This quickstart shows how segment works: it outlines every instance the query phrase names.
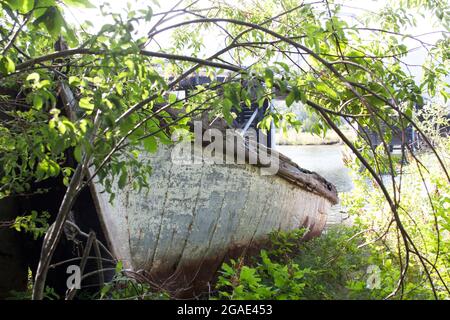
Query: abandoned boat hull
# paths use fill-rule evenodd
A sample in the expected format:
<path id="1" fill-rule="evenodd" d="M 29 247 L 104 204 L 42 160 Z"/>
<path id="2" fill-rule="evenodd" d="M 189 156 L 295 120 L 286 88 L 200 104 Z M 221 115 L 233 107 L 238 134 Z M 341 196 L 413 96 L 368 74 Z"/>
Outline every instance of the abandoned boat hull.
<path id="1" fill-rule="evenodd" d="M 269 233 L 276 230 L 290 230 L 301 227 L 309 228 L 309 235 L 318 235 L 325 225 L 328 211 L 334 200 L 300 187 L 279 175 L 260 175 L 260 167 L 248 164 L 194 164 L 188 165 L 176 164 L 171 161 L 171 146 L 161 146 L 156 154 L 147 155 L 154 170 L 150 180 L 149 193 L 133 191 L 130 185 L 121 190 L 117 189 L 115 199 L 110 204 L 108 194 L 99 192 L 102 186 L 95 184 L 98 210 L 115 256 L 124 262 L 124 266 L 136 271 L 142 270 L 154 280 L 173 290 L 193 288 L 204 288 L 225 257 L 238 255 L 247 248 L 256 247 L 267 239 Z"/>

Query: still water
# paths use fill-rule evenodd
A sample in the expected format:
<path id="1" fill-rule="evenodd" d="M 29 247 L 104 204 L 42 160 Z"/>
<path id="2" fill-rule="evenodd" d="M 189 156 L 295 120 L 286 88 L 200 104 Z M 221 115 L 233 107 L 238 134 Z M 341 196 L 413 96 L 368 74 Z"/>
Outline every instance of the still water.
<path id="1" fill-rule="evenodd" d="M 352 190 L 353 184 L 350 174 L 350 170 L 346 168 L 342 159 L 344 147 L 343 145 L 336 144 L 334 145 L 313 145 L 309 146 L 285 145 L 281 145 L 276 147 L 278 151 L 292 159 L 295 162 L 301 167 L 316 172 L 335 185 L 339 193 Z M 348 217 L 341 206 L 337 205 L 333 206 L 328 218 L 327 227 L 334 224 L 345 223 L 348 221 Z"/>

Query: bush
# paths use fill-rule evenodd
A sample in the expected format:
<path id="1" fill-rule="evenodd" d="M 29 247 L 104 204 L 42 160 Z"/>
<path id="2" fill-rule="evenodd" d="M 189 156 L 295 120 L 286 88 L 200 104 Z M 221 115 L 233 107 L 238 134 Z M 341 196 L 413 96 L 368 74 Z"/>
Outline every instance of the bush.
<path id="1" fill-rule="evenodd" d="M 271 235 L 271 246 L 261 251 L 258 257 L 251 258 L 246 265 L 244 258 L 224 264 L 216 287 L 218 291 L 218 298 L 235 299 L 336 299 L 369 298 L 372 291 L 367 281 L 371 275 L 367 273 L 370 254 L 369 250 L 357 248 L 362 239 L 356 235 L 358 230 L 352 227 L 337 226 L 332 228 L 322 236 L 306 242 L 302 240 L 303 230 L 298 230 L 287 233 L 275 233 Z"/>
<path id="2" fill-rule="evenodd" d="M 410 243 L 408 267 L 405 278 L 395 297 L 405 299 L 450 299 L 450 220 L 449 216 L 450 208 L 450 186 L 442 170 L 435 157 L 427 152 L 418 157 L 419 163 L 412 159 L 409 165 L 405 167 L 401 180 L 397 176 L 397 193 L 401 193 L 399 216 L 404 229 L 408 234 L 412 242 L 420 253 L 421 259 L 414 253 Z M 347 207 L 349 214 L 353 217 L 355 226 L 361 230 L 365 230 L 364 235 L 365 241 L 372 252 L 370 258 L 372 263 L 380 267 L 381 287 L 378 298 L 382 298 L 396 290 L 400 276 L 400 267 L 405 265 L 406 250 L 395 221 L 392 220 L 392 213 L 379 187 L 367 177 L 357 175 L 354 179 L 355 188 L 351 193 L 341 196 L 343 205 Z M 439 151 L 443 159 L 448 159 L 450 152 L 449 138 L 439 140 Z M 387 180 L 386 185 L 392 194 L 392 184 Z M 420 164 L 426 164 L 425 168 Z"/>

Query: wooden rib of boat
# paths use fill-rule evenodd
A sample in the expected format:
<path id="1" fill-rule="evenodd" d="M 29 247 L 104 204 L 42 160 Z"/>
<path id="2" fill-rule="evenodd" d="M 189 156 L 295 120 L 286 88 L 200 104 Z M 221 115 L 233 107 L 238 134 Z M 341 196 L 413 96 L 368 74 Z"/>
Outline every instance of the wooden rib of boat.
<path id="1" fill-rule="evenodd" d="M 120 190 L 116 187 L 116 198 L 110 203 L 108 194 L 101 193 L 101 185 L 93 184 L 96 205 L 112 249 L 118 259 L 122 260 L 126 268 L 144 272 L 153 281 L 167 289 L 180 292 L 186 290 L 194 295 L 206 289 L 213 276 L 225 258 L 236 256 L 251 248 L 256 248 L 267 240 L 268 234 L 275 230 L 289 230 L 301 227 L 309 228 L 309 236 L 319 235 L 324 227 L 330 207 L 338 202 L 336 188 L 316 173 L 302 169 L 288 158 L 271 150 L 272 154 L 279 158 L 279 169 L 276 175 L 261 175 L 262 166 L 247 164 L 210 164 L 206 163 L 186 165 L 173 163 L 171 157 L 173 146 L 161 145 L 157 153 L 144 155 L 152 162 L 153 170 L 148 193 L 137 192 L 128 187 Z"/>

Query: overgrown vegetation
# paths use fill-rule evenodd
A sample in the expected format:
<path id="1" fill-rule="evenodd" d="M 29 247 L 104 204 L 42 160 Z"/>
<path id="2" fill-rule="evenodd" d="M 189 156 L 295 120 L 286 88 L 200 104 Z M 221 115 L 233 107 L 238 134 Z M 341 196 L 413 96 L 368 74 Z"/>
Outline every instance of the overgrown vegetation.
<path id="1" fill-rule="evenodd" d="M 395 290 L 399 284 L 401 265 L 405 255 L 398 230 L 394 228 L 388 205 L 383 201 L 384 197 L 378 186 L 368 175 L 361 172 L 355 164 L 354 176 L 355 188 L 349 193 L 341 196 L 345 207 L 353 221 L 352 227 L 340 226 L 332 227 L 322 236 L 306 242 L 302 241 L 303 232 L 279 233 L 272 235 L 272 247 L 262 251 L 259 257 L 235 260 L 223 265 L 217 287 L 217 297 L 231 299 L 383 299 L 389 297 L 396 299 L 450 299 L 446 286 L 450 285 L 450 185 L 442 180 L 439 166 L 428 152 L 419 157 L 420 161 L 427 164 L 426 169 L 414 162 L 403 168 L 404 174 L 395 178 L 402 179 L 401 186 L 402 190 L 401 213 L 405 227 L 422 254 L 420 257 L 412 256 L 408 262 L 408 267 L 399 291 Z M 443 151 L 444 159 L 450 159 L 450 139 L 439 138 L 439 148 Z M 429 273 L 422 267 L 421 258 L 428 260 L 433 267 Z M 422 175 L 426 180 L 426 184 L 422 184 Z M 431 285 L 439 282 L 443 285 Z"/>
<path id="2" fill-rule="evenodd" d="M 342 196 L 343 203 L 352 220 L 352 226 L 334 225 L 321 236 L 307 241 L 302 240 L 307 229 L 272 233 L 270 237 L 270 244 L 256 256 L 243 257 L 224 263 L 218 273 L 218 279 L 213 290 L 209 294 L 209 299 L 384 299 L 397 289 L 404 251 L 396 229 L 392 227 L 389 208 L 383 201 L 383 195 L 370 177 L 360 172 L 359 167 L 353 166 L 355 189 Z M 404 166 L 402 206 L 406 227 L 426 259 L 432 261 L 435 268 L 430 274 L 426 273 L 419 260 L 411 260 L 401 290 L 392 299 L 433 299 L 436 294 L 439 299 L 449 299 L 448 293 L 444 286 L 431 287 L 431 283 L 441 281 L 445 285 L 450 285 L 450 218 L 448 214 L 450 207 L 450 186 L 442 181 L 438 164 L 428 152 L 420 155 L 420 160 L 428 165 L 425 173 L 414 163 Z M 136 299 L 140 300 L 169 299 L 171 295 L 163 290 L 158 291 L 150 281 L 141 275 L 125 272 L 119 262 L 113 280 L 105 285 L 99 292 L 78 294 L 77 299 Z M 447 160 L 450 156 L 450 139 L 439 138 L 439 147 Z M 430 198 L 419 178 L 426 174 Z M 48 287 L 45 293 L 45 299 L 58 298 Z M 30 292 L 26 294 L 16 294 L 15 298 L 29 298 Z M 431 205 L 437 214 L 435 220 Z M 430 282 L 428 277 L 432 277 L 435 282 Z"/>
<path id="3" fill-rule="evenodd" d="M 449 299 L 448 287 L 450 283 L 450 254 L 449 250 L 450 240 L 450 184 L 443 180 L 439 166 L 430 154 L 424 154 L 418 158 L 420 163 L 414 161 L 402 168 L 404 174 L 394 177 L 398 180 L 402 196 L 400 204 L 400 213 L 404 226 L 414 243 L 421 252 L 420 256 L 410 255 L 407 268 L 398 296 L 404 298 L 416 298 L 429 299 L 434 298 Z M 344 203 L 355 220 L 355 223 L 364 234 L 365 246 L 370 247 L 375 254 L 373 263 L 379 266 L 384 283 L 383 294 L 389 297 L 389 290 L 398 285 L 400 265 L 406 255 L 405 249 L 401 244 L 398 231 L 393 226 L 393 221 L 389 214 L 389 209 L 383 201 L 383 196 L 377 186 L 369 177 L 362 175 L 355 175 L 355 189 L 349 194 L 344 197 Z M 440 149 L 447 162 L 450 158 L 450 147 L 448 139 L 441 142 Z M 429 271 L 423 268 L 422 261 L 428 261 L 432 267 Z M 438 278 L 441 285 L 433 285 Z M 419 163 L 426 164 L 425 168 Z"/>
<path id="4" fill-rule="evenodd" d="M 447 192 L 450 177 L 444 155 L 414 116 L 417 106 L 423 106 L 425 94 L 432 100 L 439 96 L 446 105 L 448 100 L 449 4 L 441 0 L 390 1 L 378 13 L 366 12 L 353 22 L 346 21 L 343 12 L 346 7 L 331 1 L 268 0 L 233 3 L 210 0 L 206 8 L 195 1 L 180 1 L 167 12 L 158 12 L 157 5 L 136 7 L 130 5 L 118 13 L 107 4 L 98 7 L 100 13 L 110 21 L 99 28 L 88 22 L 81 26 L 73 26 L 65 19 L 70 6 L 94 7 L 88 0 L 1 0 L 0 20 L 0 199 L 14 197 L 22 200 L 30 192 L 36 192 L 36 183 L 59 178 L 67 188 L 49 229 L 36 213 L 21 212 L 21 226 L 33 229 L 45 237 L 33 288 L 33 299 L 43 299 L 48 270 L 77 195 L 97 177 L 111 198 L 129 183 L 137 192 L 147 189 L 152 167 L 139 155 L 155 152 L 161 143 L 170 143 L 170 136 L 176 129 L 189 130 L 193 119 L 206 114 L 210 119 L 221 118 L 231 125 L 238 111 L 282 96 L 287 110 L 269 110 L 258 127 L 268 130 L 272 124 L 284 131 L 289 126 L 300 127 L 301 123 L 289 108 L 300 102 L 317 120 L 310 127 L 310 131 L 323 136 L 332 129 L 352 151 L 359 168 L 366 168 L 370 184 L 357 187 L 368 197 L 352 199 L 351 211 L 362 213 L 357 220 L 363 228 L 376 218 L 389 223 L 390 231 L 374 243 L 385 240 L 390 249 L 372 257 L 377 265 L 391 261 L 389 276 L 382 277 L 386 290 L 378 296 L 415 297 L 416 293 L 408 284 L 420 285 L 425 297 L 444 298 L 450 293 L 446 271 Z M 261 257 L 262 265 L 244 269 L 245 292 L 235 294 L 254 294 L 258 288 L 260 296 L 299 297 L 325 296 L 324 289 L 303 286 L 298 280 L 321 276 L 298 261 L 280 263 L 269 252 Z M 430 155 L 425 167 L 410 144 L 403 138 L 401 162 L 391 156 L 389 144 L 395 135 L 404 134 L 408 128 L 414 128 Z M 432 20 L 443 29 L 434 43 L 427 43 L 421 35 L 405 34 L 406 27 L 417 26 L 416 15 L 432 15 Z M 428 57 L 420 68 L 424 76 L 418 81 L 408 69 L 413 67 L 405 58 L 416 46 L 423 48 Z M 174 94 L 182 81 L 201 73 L 211 78 L 211 83 L 193 88 L 183 98 Z M 350 139 L 339 127 L 343 121 L 358 132 L 357 140 Z M 345 295 L 361 287 L 361 283 L 344 283 L 337 279 Z M 382 141 L 374 147 L 365 129 L 377 133 Z M 261 282 L 276 280 L 281 293 L 273 292 Z M 211 51 L 207 34 L 217 36 L 219 49 Z M 437 169 L 427 176 L 428 163 L 437 163 Z M 404 165 L 406 157 L 412 163 L 408 170 Z M 226 74 L 225 81 L 217 81 L 220 74 Z M 389 173 L 392 179 L 383 179 L 384 173 Z M 408 181 L 408 174 L 420 179 Z M 432 210 L 421 208 L 429 202 Z M 289 271 L 281 276 L 280 270 Z M 408 38 L 414 45 L 406 44 Z"/>
<path id="5" fill-rule="evenodd" d="M 367 250 L 358 250 L 359 238 L 350 238 L 357 232 L 355 228 L 337 226 L 332 228 L 324 235 L 306 242 L 302 241 L 303 230 L 286 233 L 276 233 L 272 235 L 272 245 L 270 249 L 261 251 L 260 257 L 254 258 L 234 260 L 229 264 L 224 264 L 217 284 L 218 298 L 239 299 L 348 299 L 352 297 L 357 289 L 360 300 L 371 295 L 365 285 L 366 273 L 369 262 L 369 254 Z"/>

